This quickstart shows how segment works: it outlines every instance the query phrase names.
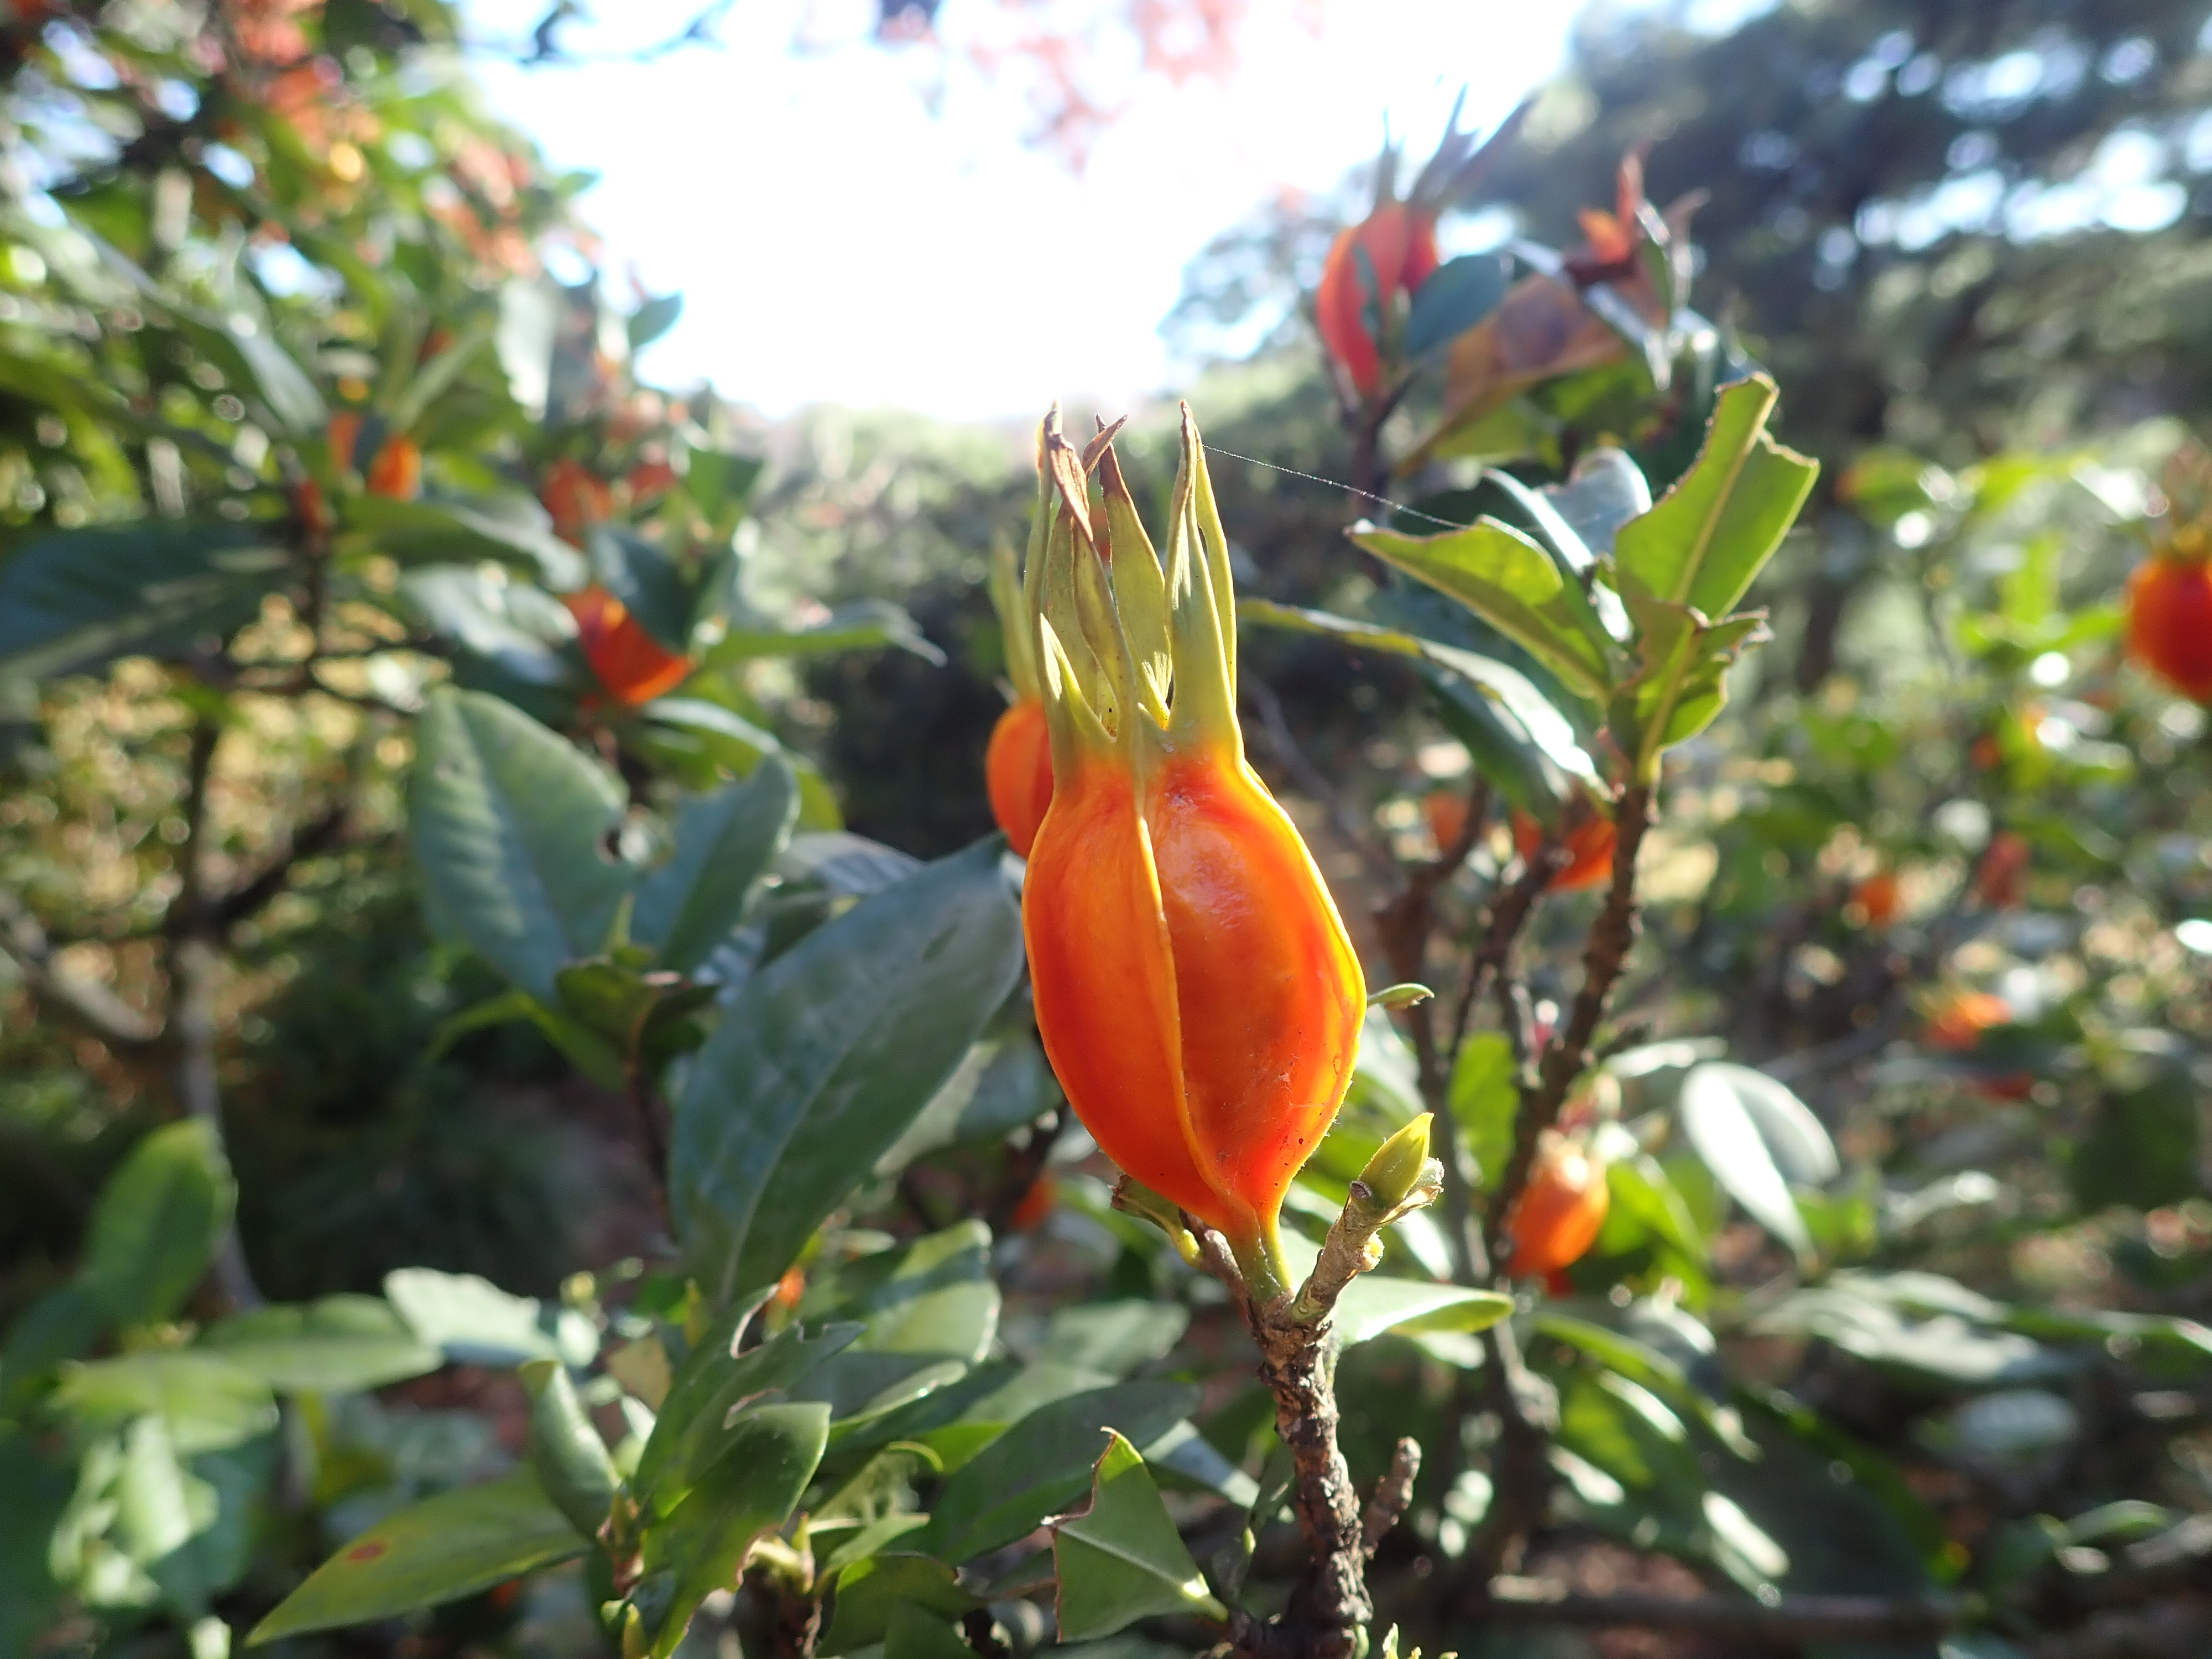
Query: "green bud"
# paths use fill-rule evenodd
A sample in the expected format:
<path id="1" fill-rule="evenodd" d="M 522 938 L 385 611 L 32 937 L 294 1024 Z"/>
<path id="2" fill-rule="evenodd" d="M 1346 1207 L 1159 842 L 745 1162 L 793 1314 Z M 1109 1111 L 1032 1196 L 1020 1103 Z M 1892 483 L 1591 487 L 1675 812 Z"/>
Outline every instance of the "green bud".
<path id="1" fill-rule="evenodd" d="M 1374 1206 L 1389 1212 L 1406 1206 L 1425 1203 L 1433 1198 L 1441 1182 L 1441 1164 L 1429 1156 L 1432 1114 L 1423 1112 L 1389 1138 L 1370 1158 L 1359 1177 Z"/>

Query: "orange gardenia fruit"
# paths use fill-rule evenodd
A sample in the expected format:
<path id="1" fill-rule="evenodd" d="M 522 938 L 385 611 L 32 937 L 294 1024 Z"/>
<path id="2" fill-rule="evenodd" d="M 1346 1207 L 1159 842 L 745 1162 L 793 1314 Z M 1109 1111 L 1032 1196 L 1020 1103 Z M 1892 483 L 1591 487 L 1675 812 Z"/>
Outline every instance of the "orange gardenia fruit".
<path id="1" fill-rule="evenodd" d="M 573 544 L 581 546 L 591 526 L 607 520 L 612 511 L 611 492 L 608 485 L 578 461 L 562 457 L 547 468 L 539 496 L 552 520 L 556 535 Z"/>
<path id="2" fill-rule="evenodd" d="M 1386 313 L 1396 294 L 1415 292 L 1438 267 L 1434 215 L 1403 204 L 1384 203 L 1359 224 L 1340 232 L 1328 252 L 1316 297 L 1316 322 L 1326 349 L 1362 395 L 1375 392 L 1382 379 L 1378 343 L 1369 325 L 1369 313 Z"/>
<path id="3" fill-rule="evenodd" d="M 1882 869 L 1857 884 L 1852 896 L 1869 928 L 1884 928 L 1890 925 L 1900 912 L 1902 897 L 1900 876 L 1894 871 Z"/>
<path id="4" fill-rule="evenodd" d="M 1929 1047 L 1944 1052 L 1962 1053 L 1976 1048 L 1984 1030 L 2012 1023 L 2013 1012 L 2006 1000 L 1988 992 L 1962 991 L 1951 995 L 1940 1004 L 1928 1023 L 1925 1039 Z"/>
<path id="5" fill-rule="evenodd" d="M 1053 798 L 1053 777 L 1048 726 L 1042 702 L 1024 697 L 1005 709 L 994 727 L 986 754 L 986 784 L 993 816 L 1017 854 L 1026 859 Z"/>
<path id="6" fill-rule="evenodd" d="M 2167 543 L 2136 569 L 2128 584 L 2126 647 L 2130 657 L 2181 696 L 2212 705 L 2212 562 L 2200 550 L 2202 538 L 2191 538 L 2186 550 Z"/>
<path id="7" fill-rule="evenodd" d="M 1993 908 L 2017 908 L 2025 901 L 2027 876 L 2031 859 L 2031 846 L 2018 831 L 2002 830 L 1992 836 L 1977 868 L 1973 879 L 1973 891 L 1981 902 Z"/>
<path id="8" fill-rule="evenodd" d="M 672 691 L 690 675 L 692 665 L 689 658 L 667 652 L 607 589 L 596 585 L 560 596 L 577 623 L 580 646 L 596 678 L 617 702 L 628 708 L 642 705 Z"/>
<path id="9" fill-rule="evenodd" d="M 1610 884 L 1618 830 L 1612 820 L 1591 813 L 1569 831 L 1566 839 L 1568 861 L 1550 884 L 1550 890 L 1559 892 L 1583 890 Z M 1530 858 L 1541 845 L 1545 836 L 1541 825 L 1530 817 L 1516 811 L 1512 816 L 1515 844 L 1523 860 Z"/>
<path id="10" fill-rule="evenodd" d="M 1516 1278 L 1547 1276 L 1557 1273 L 1580 1259 L 1595 1243 L 1609 1209 L 1609 1191 L 1605 1164 L 1582 1145 L 1555 1131 L 1547 1131 L 1508 1228 L 1514 1246 L 1508 1272 Z"/>
<path id="11" fill-rule="evenodd" d="M 1031 544 L 1044 566 L 1027 599 L 1028 627 L 1040 649 L 1055 787 L 1023 882 L 1023 916 L 1038 1029 L 1053 1067 L 1079 1121 L 1122 1171 L 1225 1237 L 1256 1296 L 1287 1290 L 1279 1212 L 1291 1178 L 1334 1120 L 1349 1081 L 1366 1001 L 1360 967 L 1332 898 L 1297 831 L 1246 762 L 1236 717 L 1234 610 L 1227 556 L 1197 430 L 1186 409 L 1166 571 L 1163 571 L 1103 435 L 1081 457 L 1047 419 L 1038 510 L 1050 530 Z M 1085 473 L 1095 465 L 1105 489 L 1103 502 L 1091 502 Z"/>
<path id="12" fill-rule="evenodd" d="M 366 487 L 369 494 L 394 500 L 413 501 L 420 493 L 423 460 L 419 447 L 409 438 L 396 435 L 386 440 L 369 465 L 366 476 Z"/>

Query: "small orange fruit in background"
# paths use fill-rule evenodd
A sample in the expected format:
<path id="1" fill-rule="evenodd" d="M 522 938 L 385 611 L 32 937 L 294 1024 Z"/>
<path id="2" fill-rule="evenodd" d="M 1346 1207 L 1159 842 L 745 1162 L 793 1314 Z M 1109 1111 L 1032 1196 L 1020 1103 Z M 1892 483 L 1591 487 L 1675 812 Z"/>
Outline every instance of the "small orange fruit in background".
<path id="1" fill-rule="evenodd" d="M 1550 890 L 1559 892 L 1583 890 L 1607 884 L 1612 878 L 1617 830 L 1612 820 L 1593 814 L 1570 830 L 1565 840 L 1569 860 L 1550 884 Z M 1515 845 L 1524 860 L 1532 857 L 1545 840 L 1542 827 L 1532 817 L 1517 811 L 1512 817 Z"/>
<path id="2" fill-rule="evenodd" d="M 547 468 L 539 498 L 551 518 L 556 535 L 580 547 L 590 527 L 608 519 L 613 510 L 611 488 L 578 461 L 562 457 Z"/>
<path id="3" fill-rule="evenodd" d="M 580 647 L 601 685 L 623 706 L 635 708 L 673 690 L 690 676 L 692 665 L 689 658 L 667 652 L 607 589 L 596 585 L 560 597 L 577 623 Z"/>
<path id="4" fill-rule="evenodd" d="M 1057 1201 L 1056 1182 L 1048 1173 L 1037 1176 L 1016 1205 L 1008 1218 L 1009 1227 L 1014 1231 L 1027 1232 L 1040 1225 L 1050 1213 Z"/>
<path id="5" fill-rule="evenodd" d="M 1362 394 L 1374 392 L 1381 381 L 1378 343 L 1368 327 L 1369 306 L 1386 312 L 1395 294 L 1415 292 L 1438 265 L 1435 216 L 1400 203 L 1385 203 L 1359 224 L 1340 232 L 1328 251 L 1316 297 L 1316 324 L 1328 352 Z"/>
<path id="6" fill-rule="evenodd" d="M 1895 871 L 1884 869 L 1858 883 L 1851 897 L 1864 918 L 1864 925 L 1874 929 L 1889 927 L 1901 911 L 1901 879 Z"/>
<path id="7" fill-rule="evenodd" d="M 1431 790 L 1423 801 L 1425 817 L 1439 852 L 1455 846 L 1465 830 L 1468 811 L 1468 802 L 1464 792 L 1442 787 Z"/>
<path id="8" fill-rule="evenodd" d="M 994 818 L 1017 854 L 1026 859 L 1053 798 L 1054 783 L 1048 722 L 1042 702 L 1024 697 L 1006 708 L 994 726 L 985 756 L 987 792 Z"/>
<path id="9" fill-rule="evenodd" d="M 1513 1247 L 1509 1271 L 1514 1278 L 1542 1277 L 1556 1274 L 1585 1255 L 1596 1238 L 1609 1210 L 1610 1198 L 1605 1164 L 1583 1146 L 1556 1131 L 1546 1131 L 1529 1176 L 1508 1227 Z"/>
<path id="10" fill-rule="evenodd" d="M 2014 830 L 2002 830 L 1992 837 L 1973 875 L 1973 890 L 1981 902 L 1993 908 L 2018 908 L 2024 901 L 2031 849 L 2026 838 Z"/>
<path id="11" fill-rule="evenodd" d="M 366 488 L 371 495 L 401 501 L 413 501 L 420 493 L 423 460 L 419 447 L 405 436 L 392 436 L 384 443 L 369 465 L 366 477 Z"/>
<path id="12" fill-rule="evenodd" d="M 2131 575 L 2127 587 L 2127 654 L 2173 690 L 2200 703 L 2212 703 L 2212 542 L 2194 528 L 2157 549 Z"/>

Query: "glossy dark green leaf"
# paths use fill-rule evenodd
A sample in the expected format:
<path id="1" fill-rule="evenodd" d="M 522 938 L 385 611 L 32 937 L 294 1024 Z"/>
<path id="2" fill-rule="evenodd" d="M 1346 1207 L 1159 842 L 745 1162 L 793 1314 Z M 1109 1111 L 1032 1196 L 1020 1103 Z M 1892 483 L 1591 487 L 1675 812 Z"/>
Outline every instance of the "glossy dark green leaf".
<path id="1" fill-rule="evenodd" d="M 1495 252 L 1462 255 L 1446 262 L 1429 276 L 1414 295 L 1402 340 L 1403 350 L 1409 358 L 1419 358 L 1446 344 L 1486 317 L 1502 300 L 1508 286 L 1505 260 Z"/>
<path id="2" fill-rule="evenodd" d="M 1485 519 L 1464 529 L 1419 537 L 1370 525 L 1355 526 L 1351 538 L 1368 552 L 1452 597 L 1529 651 L 1577 695 L 1600 701 L 1614 680 L 1612 645 L 1580 592 L 1573 592 L 1553 557 L 1527 536 L 1494 520 Z"/>
<path id="3" fill-rule="evenodd" d="M 665 1659 L 681 1641 L 693 1613 L 706 1596 L 731 1584 L 753 1541 L 788 1518 L 819 1463 L 827 1437 L 829 1410 L 817 1403 L 760 1406 L 744 1413 L 730 1431 L 730 1448 L 673 1511 L 646 1526 L 642 1548 L 646 1572 L 674 1574 L 673 1597 L 651 1645 L 654 1659 Z"/>
<path id="4" fill-rule="evenodd" d="M 926 1548 L 948 1560 L 963 1561 L 1021 1538 L 1076 1498 L 1086 1486 L 1105 1431 L 1114 1428 L 1138 1444 L 1150 1444 L 1195 1408 L 1200 1395 L 1193 1385 L 1169 1382 L 1133 1382 L 1090 1390 L 1052 1401 L 1024 1416 L 947 1480 L 934 1507 L 931 1528 L 921 1536 Z"/>
<path id="5" fill-rule="evenodd" d="M 68 1465 L 42 1449 L 30 1431 L 10 1425 L 0 1427 L 0 1491 L 8 1494 L 8 1501 L 0 1504 L 0 1655 L 19 1659 L 33 1652 L 63 1588 L 52 1570 L 52 1531 L 68 1506 L 73 1483 Z"/>
<path id="6" fill-rule="evenodd" d="M 895 1552 L 871 1556 L 844 1568 L 837 1577 L 829 1620 L 817 1650 L 830 1659 L 883 1641 L 899 1607 L 909 1607 L 945 1618 L 957 1617 L 979 1605 L 978 1598 L 957 1584 L 954 1569 L 943 1561 L 925 1554 Z"/>
<path id="7" fill-rule="evenodd" d="M 470 672 L 476 688 L 501 693 L 518 687 L 545 697 L 567 695 L 567 688 L 580 678 L 573 655 L 574 624 L 566 611 L 550 596 L 533 586 L 511 581 L 493 566 L 434 564 L 408 571 L 400 578 L 399 592 L 407 611 L 432 635 L 447 642 L 456 656 L 456 672 Z"/>
<path id="8" fill-rule="evenodd" d="M 1090 1502 L 1085 1510 L 1060 1517 L 1050 1524 L 1056 1573 L 1058 1628 L 1061 1641 L 1085 1641 L 1113 1634 L 1143 1618 L 1190 1613 L 1225 1622 L 1228 1610 L 1211 1595 L 1139 1453 L 1121 1433 L 1109 1433 L 1106 1448 L 1096 1465 Z"/>
<path id="9" fill-rule="evenodd" d="M 975 1650 L 946 1617 L 938 1616 L 909 1601 L 894 1606 L 884 1638 L 884 1659 L 972 1659 Z"/>
<path id="10" fill-rule="evenodd" d="M 340 1393 L 368 1389 L 430 1372 L 444 1363 L 440 1348 L 422 1340 L 386 1301 L 372 1297 L 343 1294 L 299 1305 L 273 1305 L 229 1316 L 207 1328 L 197 1346 L 280 1390 Z"/>
<path id="11" fill-rule="evenodd" d="M 1535 744 L 1548 759 L 1572 775 L 1595 784 L 1599 780 L 1595 766 L 1582 745 L 1571 722 L 1552 705 L 1524 674 L 1502 662 L 1464 649 L 1376 624 L 1248 598 L 1238 604 L 1239 620 L 1331 635 L 1351 646 L 1418 659 L 1477 690 L 1503 717 L 1510 717 L 1514 737 Z M 1546 557 L 1532 546 L 1529 550 L 1537 558 Z"/>
<path id="12" fill-rule="evenodd" d="M 528 1435 L 528 1459 L 543 1492 L 586 1539 L 595 1537 L 606 1519 L 620 1482 L 606 1448 L 578 1397 L 566 1368 L 555 1360 L 529 1361 L 520 1372 L 532 1401 Z"/>
<path id="13" fill-rule="evenodd" d="M 1036 1357 L 1120 1376 L 1168 1355 L 1181 1338 L 1191 1318 L 1188 1308 L 1181 1303 L 1133 1298 L 1082 1304 L 1054 1310 L 1034 1343 Z"/>
<path id="14" fill-rule="evenodd" d="M 431 921 L 436 931 L 461 938 L 519 986 L 547 1004 L 556 1000 L 555 975 L 564 963 L 602 949 L 632 873 L 609 858 L 603 843 L 620 817 L 624 797 L 620 786 L 601 765 L 514 708 L 481 693 L 434 692 L 416 727 L 416 757 L 410 793 L 410 830 Z"/>
<path id="15" fill-rule="evenodd" d="M 225 636 L 257 616 L 264 596 L 280 590 L 289 578 L 289 556 L 258 531 L 246 526 L 159 523 L 119 527 L 91 527 L 50 532 L 0 558 L 0 669 L 33 679 L 94 670 L 121 656 L 168 654 L 201 641 Z"/>
<path id="16" fill-rule="evenodd" d="M 28 1395 L 57 1366 L 86 1354 L 112 1322 L 103 1301 L 82 1277 L 60 1285 L 37 1299 L 13 1320 L 0 1351 L 0 1413 L 5 1413 L 21 1398 Z"/>
<path id="17" fill-rule="evenodd" d="M 996 1330 L 1000 1294 L 988 1269 L 991 1234 L 983 1222 L 972 1219 L 902 1246 L 842 1266 L 809 1294 L 801 1310 L 861 1322 L 864 1328 L 855 1347 L 865 1351 L 956 1358 L 972 1364 L 981 1360 Z"/>
<path id="18" fill-rule="evenodd" d="M 500 1480 L 440 1495 L 400 1510 L 342 1547 L 262 1620 L 247 1638 L 247 1645 L 382 1619 L 460 1598 L 581 1553 L 590 1546 L 526 1472 Z"/>
<path id="19" fill-rule="evenodd" d="M 1332 1322 L 1340 1343 L 1347 1347 L 1393 1331 L 1475 1333 L 1487 1328 L 1512 1314 L 1512 1297 L 1492 1291 L 1366 1273 L 1356 1278 L 1340 1296 Z"/>
<path id="20" fill-rule="evenodd" d="M 748 779 L 710 794 L 687 798 L 676 814 L 673 849 L 667 861 L 645 876 L 638 884 L 630 930 L 634 940 L 659 949 L 661 967 L 688 973 L 704 961 L 742 919 L 755 883 L 785 844 L 796 821 L 799 805 L 797 777 L 779 755 L 769 754 Z"/>
<path id="21" fill-rule="evenodd" d="M 1722 618 L 1735 609 L 1794 520 L 1817 474 L 1818 464 L 1776 443 L 1765 428 L 1778 395 L 1771 379 L 1758 374 L 1723 388 L 1718 395 L 1704 448 L 1693 467 L 1647 513 L 1620 527 L 1615 539 L 1615 566 L 1624 594 L 1692 607 L 1707 618 Z"/>
<path id="22" fill-rule="evenodd" d="M 674 1510 L 739 1443 L 732 1436 L 735 1413 L 750 1400 L 792 1387 L 859 1336 L 859 1325 L 848 1322 L 821 1327 L 811 1334 L 795 1323 L 767 1341 L 738 1355 L 731 1353 L 731 1341 L 738 1328 L 720 1324 L 704 1340 L 674 1378 L 631 1480 L 632 1490 L 651 1514 L 665 1515 Z"/>
<path id="23" fill-rule="evenodd" d="M 799 824 L 806 830 L 838 831 L 843 822 L 834 790 L 811 758 L 786 748 L 775 735 L 721 705 L 695 696 L 658 698 L 641 711 L 642 745 L 699 789 L 710 788 L 722 771 L 740 778 L 749 777 L 767 755 L 780 755 L 796 774 L 799 793 Z"/>
<path id="24" fill-rule="evenodd" d="M 862 1180 L 952 1071 L 1012 988 L 1022 961 L 1018 917 L 1001 869 L 1002 843 L 995 836 L 869 898 L 816 932 L 749 981 L 694 1062 L 674 1117 L 672 1199 L 679 1236 L 696 1276 L 717 1303 L 778 1278 L 817 1226 Z"/>
<path id="25" fill-rule="evenodd" d="M 235 1206 L 235 1185 L 215 1129 L 204 1121 L 186 1120 L 155 1130 L 140 1141 L 102 1192 L 93 1217 L 87 1256 L 88 1281 L 113 1320 L 125 1326 L 155 1322 L 173 1317 L 205 1274 Z"/>

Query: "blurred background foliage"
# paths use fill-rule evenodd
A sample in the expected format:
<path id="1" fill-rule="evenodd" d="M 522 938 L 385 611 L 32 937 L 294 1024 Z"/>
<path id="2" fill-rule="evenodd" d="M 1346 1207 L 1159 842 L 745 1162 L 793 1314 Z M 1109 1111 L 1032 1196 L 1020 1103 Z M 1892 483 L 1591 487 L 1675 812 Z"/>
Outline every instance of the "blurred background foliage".
<path id="1" fill-rule="evenodd" d="M 332 559 L 331 623 L 423 659 L 411 682 L 301 664 L 297 613 L 257 593 L 233 681 L 81 639 L 87 674 L 0 687 L 0 1328 L 73 1271 L 94 1193 L 140 1135 L 180 1109 L 174 1076 L 33 994 L 50 967 L 155 1009 L 208 893 L 232 895 L 216 1051 L 252 1271 L 272 1296 L 374 1288 L 396 1266 L 443 1267 L 548 1296 L 573 1272 L 651 1251 L 655 1223 L 622 1108 L 531 1027 L 451 1028 L 497 986 L 464 951 L 428 937 L 399 826 L 406 711 L 433 678 L 495 687 L 611 757 L 784 752 L 813 775 L 810 821 L 933 858 L 988 830 L 980 763 L 1003 699 L 1001 641 L 981 585 L 994 544 L 1024 534 L 1030 432 L 821 408 L 771 426 L 711 389 L 641 386 L 628 362 L 677 301 L 549 277 L 606 258 L 526 139 L 487 118 L 450 52 L 456 20 L 437 0 L 13 2 L 0 25 L 7 134 L 0 228 L 0 557 L 53 530 L 215 517 Z M 1729 710 L 1683 757 L 1650 860 L 1649 954 L 1626 1001 L 1646 1038 L 1710 1038 L 1792 1085 L 1863 1175 L 1805 1203 L 1829 1265 L 1947 1274 L 2006 1305 L 2201 1316 L 2211 1309 L 2212 749 L 2204 712 L 2122 659 L 2120 589 L 2157 523 L 2176 522 L 2161 471 L 2212 412 L 2212 38 L 2203 5 L 2172 0 L 1802 0 L 1706 24 L 1695 7 L 1595 8 L 1510 149 L 1445 223 L 1460 248 L 1577 244 L 1633 152 L 1655 204 L 1695 198 L 1693 302 L 1784 387 L 1780 435 L 1823 464 L 1814 501 L 1759 587 L 1779 641 L 1735 676 Z M 1189 269 L 1170 334 L 1212 360 L 1193 383 L 1244 590 L 1280 602 L 1356 611 L 1385 585 L 1343 527 L 1468 483 L 1465 458 L 1366 472 L 1306 309 L 1328 238 L 1372 196 L 1369 176 L 1226 230 Z M 1792 1374 L 1797 1395 L 1883 1452 L 1984 1582 L 2006 1571 L 1991 1540 L 2123 1499 L 2212 1513 L 2212 1400 L 2200 1382 L 2141 1376 L 2071 1382 L 2057 1439 L 1947 1455 L 1960 1377 L 1999 1342 L 1994 1318 L 1936 1364 L 1855 1327 Z M 1255 759 L 1297 812 L 1358 932 L 1395 862 L 1434 856 L 1433 794 L 1464 788 L 1468 756 L 1410 668 L 1299 634 L 1254 629 L 1244 658 Z M 499 582 L 407 587 L 398 562 L 343 550 L 398 532 L 448 568 L 574 558 L 636 597 L 665 566 L 738 649 L 703 656 L 690 738 L 624 725 L 564 623 L 505 607 Z M 1692 1262 L 1656 1227 L 1613 1224 L 1574 1283 L 1755 1306 L 1779 1252 L 1674 1152 L 1665 1158 L 1712 1248 Z M 1347 1435 L 1363 1471 L 1407 1425 L 1449 1439 L 1462 1404 L 1410 1344 L 1377 1343 L 1347 1366 Z M 1163 498 L 1174 463 L 1172 408 L 1139 410 L 1122 453 L 1140 501 Z M 1528 973 L 1539 1013 L 1566 1000 L 1580 913 L 1549 906 Z M 1730 1349 L 1756 1382 L 1843 1329 L 1804 1310 Z M 1410 455 L 1447 395 L 1431 375 L 1390 416 L 1385 452 Z M 374 468 L 394 436 L 414 446 L 418 488 L 380 489 Z M 1613 1410 L 1580 1373 L 1565 1409 L 1595 1441 Z M 1667 1103 L 1664 1066 L 1623 1080 L 1628 1119 Z M 1588 411 L 1553 404 L 1534 413 L 1555 447 Z M 1431 1538 L 1457 1527 L 1451 1486 L 1427 1498 Z M 477 516 L 405 520 L 406 497 Z"/>

